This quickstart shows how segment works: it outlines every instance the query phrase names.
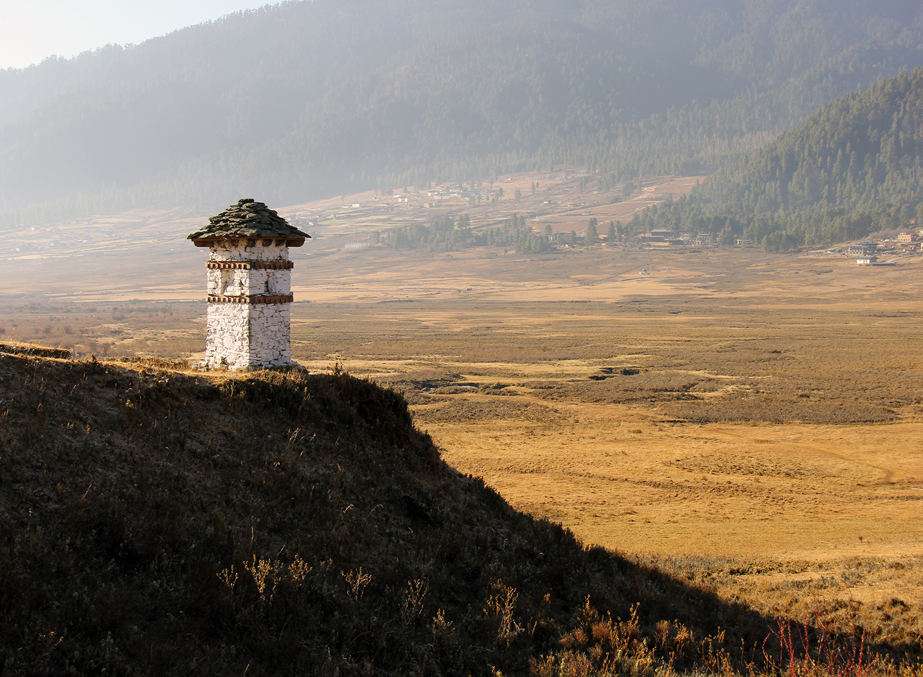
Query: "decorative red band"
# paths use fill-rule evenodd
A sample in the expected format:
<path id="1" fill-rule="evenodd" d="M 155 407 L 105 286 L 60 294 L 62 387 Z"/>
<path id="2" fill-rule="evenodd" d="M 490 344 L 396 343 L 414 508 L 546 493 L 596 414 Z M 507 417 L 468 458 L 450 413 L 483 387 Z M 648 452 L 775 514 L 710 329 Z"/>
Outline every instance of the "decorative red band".
<path id="1" fill-rule="evenodd" d="M 257 295 L 243 296 L 224 296 L 208 295 L 208 303 L 223 303 L 246 304 L 284 304 L 293 302 L 293 295 L 286 295 L 264 296 Z"/>
<path id="2" fill-rule="evenodd" d="M 245 270 L 256 269 L 281 270 L 288 270 L 292 269 L 294 265 L 292 261 L 206 261 L 207 269 L 241 269 Z"/>

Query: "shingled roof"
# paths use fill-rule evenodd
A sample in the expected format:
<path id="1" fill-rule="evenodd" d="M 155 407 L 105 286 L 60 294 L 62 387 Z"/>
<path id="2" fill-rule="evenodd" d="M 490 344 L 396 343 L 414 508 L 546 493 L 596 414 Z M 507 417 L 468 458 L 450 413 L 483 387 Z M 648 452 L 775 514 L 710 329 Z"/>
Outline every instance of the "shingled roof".
<path id="1" fill-rule="evenodd" d="M 289 246 L 301 246 L 310 236 L 287 223 L 277 212 L 267 207 L 264 203 L 255 201 L 251 198 L 244 198 L 216 216 L 210 217 L 208 225 L 192 233 L 187 237 L 199 246 L 207 246 L 212 241 L 221 239 L 244 238 L 262 238 L 285 239 Z"/>

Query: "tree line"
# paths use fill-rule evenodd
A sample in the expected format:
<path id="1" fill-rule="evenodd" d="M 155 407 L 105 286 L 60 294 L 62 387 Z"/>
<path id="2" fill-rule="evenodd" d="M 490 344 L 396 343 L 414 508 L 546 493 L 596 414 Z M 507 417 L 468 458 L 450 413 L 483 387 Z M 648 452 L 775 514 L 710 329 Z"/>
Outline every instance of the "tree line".
<path id="1" fill-rule="evenodd" d="M 463 214 L 456 219 L 450 215 L 437 217 L 429 225 L 413 223 L 387 231 L 382 234 L 375 233 L 375 243 L 382 243 L 395 250 L 425 250 L 436 253 L 456 251 L 473 247 L 500 246 L 514 250 L 520 253 L 541 253 L 551 248 L 548 236 L 536 233 L 527 225 L 525 216 L 514 214 L 497 226 L 472 230 L 468 214 Z"/>
<path id="2" fill-rule="evenodd" d="M 879 82 L 864 91 L 852 92 L 826 105 L 796 129 L 786 133 L 734 166 L 726 167 L 696 186 L 689 196 L 651 208 L 633 218 L 628 227 L 635 233 L 657 228 L 713 233 L 726 242 L 741 236 L 774 251 L 807 246 L 827 245 L 860 238 L 877 231 L 904 228 L 923 222 L 923 67 Z"/>

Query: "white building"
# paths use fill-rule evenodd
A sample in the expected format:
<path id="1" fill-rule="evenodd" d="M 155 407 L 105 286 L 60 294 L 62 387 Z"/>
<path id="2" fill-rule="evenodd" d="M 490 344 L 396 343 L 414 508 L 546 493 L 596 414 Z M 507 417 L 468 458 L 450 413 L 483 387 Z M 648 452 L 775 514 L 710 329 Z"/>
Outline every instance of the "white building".
<path id="1" fill-rule="evenodd" d="M 198 247 L 209 247 L 210 255 L 206 264 L 208 272 L 208 296 L 206 362 L 208 367 L 241 370 L 286 366 L 291 364 L 290 341 L 291 271 L 294 264 L 289 260 L 288 248 L 302 246 L 309 235 L 291 226 L 273 210 L 251 199 L 243 199 L 220 214 L 209 219 L 209 225 L 187 236 Z"/>

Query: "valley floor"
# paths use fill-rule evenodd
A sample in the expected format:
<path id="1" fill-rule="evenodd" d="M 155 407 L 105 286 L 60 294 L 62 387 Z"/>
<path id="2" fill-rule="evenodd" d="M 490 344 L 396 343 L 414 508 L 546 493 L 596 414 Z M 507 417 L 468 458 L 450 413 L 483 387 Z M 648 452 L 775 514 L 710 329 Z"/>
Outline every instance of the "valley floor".
<path id="1" fill-rule="evenodd" d="M 441 254 L 342 247 L 359 226 L 335 236 L 333 231 L 300 254 L 294 271 L 293 356 L 311 370 L 328 370 L 339 362 L 351 373 L 391 384 L 410 400 L 419 429 L 428 431 L 452 466 L 483 477 L 516 507 L 560 521 L 584 540 L 653 561 L 691 579 L 717 583 L 723 593 L 781 609 L 803 609 L 838 599 L 894 617 L 894 599 L 905 605 L 906 631 L 919 633 L 923 590 L 923 398 L 923 362 L 919 360 L 923 258 L 908 257 L 887 268 L 858 267 L 853 259 L 823 255 L 770 255 L 753 248 L 626 249 L 602 245 L 527 256 L 486 247 Z M 204 304 L 191 280 L 204 280 L 204 267 L 169 270 L 150 294 L 103 293 L 103 278 L 77 262 L 69 271 L 76 287 L 68 287 L 54 270 L 35 293 L 0 297 L 5 338 L 66 346 L 80 354 L 188 356 L 195 361 L 204 344 Z"/>
<path id="2" fill-rule="evenodd" d="M 727 594 L 804 609 L 835 598 L 880 607 L 896 599 L 910 602 L 923 596 L 923 443 L 923 411 L 919 387 L 923 368 L 914 351 L 922 312 L 913 303 L 923 289 L 923 262 L 913 258 L 892 269 L 859 269 L 851 259 L 777 256 L 739 249 L 690 252 L 611 252 L 604 247 L 592 252 L 486 260 L 460 255 L 401 262 L 413 280 L 371 253 L 342 260 L 342 284 L 318 287 L 296 328 L 296 344 L 309 366 L 321 370 L 339 359 L 353 372 L 396 384 L 412 401 L 418 426 L 432 434 L 448 461 L 463 472 L 481 475 L 516 507 L 563 522 L 586 541 L 653 560 L 687 576 L 719 581 Z M 358 292 L 366 275 L 377 284 Z"/>

